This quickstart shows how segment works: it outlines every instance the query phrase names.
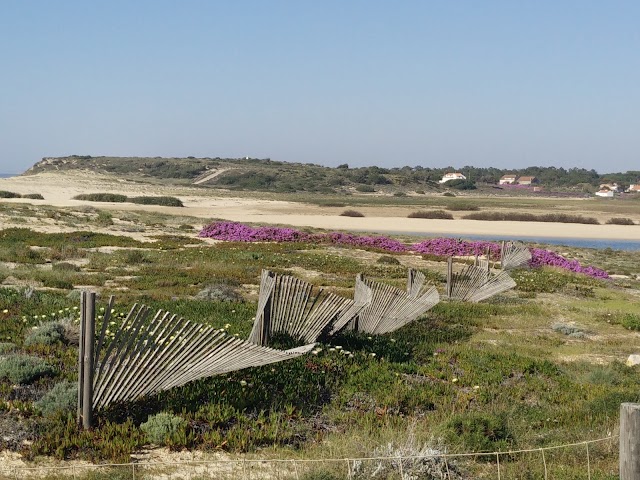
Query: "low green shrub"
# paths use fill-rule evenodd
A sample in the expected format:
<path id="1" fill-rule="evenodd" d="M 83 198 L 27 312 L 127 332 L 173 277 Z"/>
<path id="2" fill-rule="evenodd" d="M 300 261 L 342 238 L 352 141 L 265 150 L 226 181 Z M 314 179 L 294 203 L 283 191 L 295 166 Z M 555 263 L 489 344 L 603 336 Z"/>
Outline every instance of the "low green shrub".
<path id="1" fill-rule="evenodd" d="M 109 212 L 103 211 L 99 211 L 97 216 L 95 220 L 95 223 L 99 226 L 110 226 L 114 224 L 112 216 Z"/>
<path id="2" fill-rule="evenodd" d="M 573 284 L 567 284 L 562 291 L 569 295 L 573 295 L 577 297 L 590 298 L 595 298 L 596 295 L 593 286 Z"/>
<path id="3" fill-rule="evenodd" d="M 554 213 L 538 215 L 524 212 L 478 212 L 465 215 L 463 219 L 493 221 L 514 221 L 537 222 L 575 223 L 584 224 L 599 224 L 598 219 L 591 217 L 586 217 L 578 215 L 573 215 L 561 213 Z"/>
<path id="4" fill-rule="evenodd" d="M 448 197 L 455 197 L 456 195 L 454 193 L 450 192 L 445 192 L 444 191 L 443 196 Z"/>
<path id="5" fill-rule="evenodd" d="M 451 180 L 445 183 L 448 188 L 453 188 L 459 190 L 474 190 L 477 188 L 474 181 L 470 180 L 456 179 L 458 180 Z"/>
<path id="6" fill-rule="evenodd" d="M 54 372 L 53 367 L 40 358 L 30 356 L 21 354 L 12 354 L 0 359 L 0 378 L 6 378 L 15 384 L 29 384 L 44 376 L 51 376 Z"/>
<path id="7" fill-rule="evenodd" d="M 59 263 L 54 263 L 52 266 L 52 270 L 56 271 L 77 272 L 81 270 L 80 267 L 74 264 L 67 262 L 57 262 Z"/>
<path id="8" fill-rule="evenodd" d="M 552 329 L 557 332 L 574 338 L 583 338 L 587 336 L 587 334 L 584 329 L 578 326 L 559 322 L 552 325 Z"/>
<path id="9" fill-rule="evenodd" d="M 110 193 L 93 193 L 91 194 L 81 194 L 74 197 L 72 199 L 87 201 L 101 202 L 105 202 L 124 203 L 128 200 L 126 195 Z"/>
<path id="10" fill-rule="evenodd" d="M 130 419 L 115 423 L 98 419 L 99 423 L 96 429 L 82 430 L 78 428 L 75 416 L 66 412 L 55 412 L 38 423 L 39 434 L 32 444 L 28 453 L 31 458 L 35 456 L 50 456 L 60 460 L 78 457 L 96 462 L 107 460 L 119 463 L 129 462 L 131 453 L 144 445 L 144 436 Z M 108 477 L 113 480 L 130 477 Z"/>
<path id="11" fill-rule="evenodd" d="M 445 435 L 449 442 L 456 444 L 466 451 L 473 452 L 490 452 L 511 450 L 514 446 L 514 438 L 509 428 L 507 415 L 503 413 L 498 414 L 475 412 L 465 412 L 467 413 L 455 415 L 452 419 L 447 422 L 445 429 Z"/>
<path id="12" fill-rule="evenodd" d="M 40 279 L 45 287 L 60 289 L 65 290 L 70 290 L 74 288 L 73 283 L 65 279 L 55 277 L 47 276 Z"/>
<path id="13" fill-rule="evenodd" d="M 398 191 L 394 193 L 393 196 L 398 197 L 405 197 L 408 195 L 404 192 L 402 191 Z"/>
<path id="14" fill-rule="evenodd" d="M 49 322 L 43 323 L 29 331 L 25 338 L 24 343 L 25 346 L 40 345 L 53 345 L 64 342 L 65 336 L 65 329 L 59 321 L 51 321 Z"/>
<path id="15" fill-rule="evenodd" d="M 448 206 L 447 205 L 447 210 L 454 211 L 477 211 L 481 209 L 478 205 L 471 203 L 465 203 L 459 202 L 461 203 L 454 203 Z"/>
<path id="16" fill-rule="evenodd" d="M 606 221 L 606 224 L 625 225 L 635 225 L 634 221 L 632 219 L 623 217 L 613 217 Z"/>
<path id="17" fill-rule="evenodd" d="M 7 191 L 0 190 L 0 198 L 21 198 L 21 195 L 18 193 Z"/>
<path id="18" fill-rule="evenodd" d="M 167 206 L 174 207 L 184 207 L 184 206 L 181 200 L 175 197 L 167 196 L 142 196 L 138 197 L 129 197 L 128 201 L 136 204 L 153 205 Z"/>
<path id="19" fill-rule="evenodd" d="M 516 283 L 516 290 L 525 292 L 546 293 L 553 293 L 564 287 L 566 282 L 562 276 L 550 271 L 538 269 L 532 270 L 517 270 L 511 273 L 512 277 Z"/>
<path id="20" fill-rule="evenodd" d="M 16 350 L 16 346 L 14 343 L 8 342 L 0 342 L 0 355 L 4 355 L 5 354 L 14 352 Z"/>
<path id="21" fill-rule="evenodd" d="M 623 327 L 629 330 L 640 331 L 640 315 L 636 314 L 629 313 L 624 315 L 620 322 Z"/>
<path id="22" fill-rule="evenodd" d="M 360 212 L 353 210 L 344 210 L 340 215 L 340 216 L 355 217 L 365 217 L 363 216 L 365 215 Z"/>
<path id="23" fill-rule="evenodd" d="M 167 445 L 172 443 L 185 434 L 187 423 L 184 419 L 171 413 L 161 412 L 148 418 L 147 422 L 141 423 L 140 428 L 146 436 L 150 443 L 157 445 Z"/>
<path id="24" fill-rule="evenodd" d="M 400 265 L 400 261 L 395 257 L 387 255 L 383 255 L 377 259 L 377 263 L 387 264 L 394 265 Z"/>
<path id="25" fill-rule="evenodd" d="M 205 286 L 196 296 L 197 299 L 206 300 L 228 302 L 234 302 L 238 303 L 243 301 L 243 297 L 239 294 L 233 286 L 223 283 L 218 283 Z"/>
<path id="26" fill-rule="evenodd" d="M 435 219 L 453 219 L 452 215 L 442 210 L 434 210 L 428 211 L 422 210 L 420 211 L 413 212 L 408 215 L 408 218 Z"/>
<path id="27" fill-rule="evenodd" d="M 78 385 L 76 382 L 64 381 L 54 385 L 52 389 L 47 392 L 42 398 L 35 403 L 35 407 L 43 413 L 43 415 L 50 415 L 56 412 L 71 412 L 75 410 L 77 406 L 78 389 Z"/>
<path id="28" fill-rule="evenodd" d="M 373 186 L 367 185 L 359 185 L 357 186 L 356 187 L 356 191 L 366 193 L 371 193 L 375 192 L 375 188 Z"/>
<path id="29" fill-rule="evenodd" d="M 22 195 L 22 198 L 31 199 L 35 199 L 44 200 L 44 198 L 41 194 L 37 193 L 32 193 L 34 194 L 26 194 Z"/>
<path id="30" fill-rule="evenodd" d="M 424 195 L 425 193 L 425 191 L 423 190 L 415 190 L 416 195 L 417 194 Z"/>
<path id="31" fill-rule="evenodd" d="M 523 292 L 548 293 L 560 292 L 581 297 L 589 297 L 593 298 L 595 295 L 594 287 L 598 286 L 598 280 L 584 275 L 571 273 L 555 270 L 551 268 L 538 268 L 529 270 L 520 269 L 510 273 L 516 284 L 516 290 Z"/>
<path id="32" fill-rule="evenodd" d="M 128 265 L 142 264 L 145 263 L 151 263 L 151 261 L 146 253 L 140 250 L 126 250 L 122 255 L 123 262 Z"/>

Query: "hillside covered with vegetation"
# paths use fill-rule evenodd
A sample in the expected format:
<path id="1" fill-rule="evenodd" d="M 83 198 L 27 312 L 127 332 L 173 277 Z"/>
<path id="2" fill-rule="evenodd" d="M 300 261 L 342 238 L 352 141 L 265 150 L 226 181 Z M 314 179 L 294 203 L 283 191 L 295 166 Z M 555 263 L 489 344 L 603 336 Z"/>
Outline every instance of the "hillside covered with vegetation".
<path id="1" fill-rule="evenodd" d="M 365 167 L 351 168 L 346 163 L 335 168 L 311 164 L 281 162 L 267 159 L 242 158 L 238 159 L 224 158 L 98 157 L 73 155 L 68 157 L 44 158 L 25 173 L 30 174 L 48 171 L 85 170 L 143 180 L 188 184 L 193 183 L 204 186 L 237 190 L 248 190 L 286 192 L 302 191 L 328 193 L 353 189 L 364 193 L 378 191 L 411 191 L 418 192 L 488 188 L 494 193 L 501 191 L 496 185 L 502 175 L 535 176 L 546 189 L 556 189 L 581 193 L 593 192 L 603 182 L 617 182 L 625 187 L 640 180 L 640 171 L 603 174 L 580 168 L 532 167 L 517 169 L 478 168 L 469 166 L 437 168 L 421 166 L 395 168 Z M 452 181 L 443 186 L 438 183 L 445 172 L 461 171 L 467 177 L 467 181 Z"/>

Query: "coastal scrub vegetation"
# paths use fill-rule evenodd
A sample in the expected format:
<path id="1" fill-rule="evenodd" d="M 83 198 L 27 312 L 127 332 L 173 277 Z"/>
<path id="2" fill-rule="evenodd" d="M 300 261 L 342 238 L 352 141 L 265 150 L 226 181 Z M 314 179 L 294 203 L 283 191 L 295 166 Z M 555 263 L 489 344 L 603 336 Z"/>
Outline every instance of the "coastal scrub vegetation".
<path id="1" fill-rule="evenodd" d="M 355 217 L 363 217 L 366 216 L 362 213 L 358 211 L 354 210 L 344 210 L 340 215 L 340 216 Z"/>
<path id="2" fill-rule="evenodd" d="M 512 272 L 517 288 L 481 304 L 443 301 L 417 321 L 389 335 L 370 336 L 349 332 L 321 341 L 314 353 L 279 364 L 250 369 L 201 380 L 170 391 L 98 412 L 96 429 L 79 431 L 75 418 L 78 349 L 79 287 L 99 290 L 98 315 L 103 316 L 110 294 L 117 295 L 107 338 L 108 343 L 133 303 L 141 302 L 245 339 L 250 332 L 257 301 L 257 288 L 262 268 L 297 275 L 340 295 L 352 296 L 355 275 L 360 272 L 375 280 L 406 288 L 406 264 L 421 270 L 443 295 L 447 254 L 464 258 L 489 251 L 492 261 L 499 260 L 499 243 L 439 238 L 408 243 L 396 238 L 215 222 L 201 230 L 200 236 L 220 240 L 210 245 L 191 235 L 165 234 L 146 242 L 118 235 L 113 224 L 109 235 L 85 231 L 43 233 L 24 228 L 0 230 L 0 415 L 0 422 L 16 418 L 20 428 L 5 431 L 0 442 L 1 448 L 22 452 L 28 459 L 44 454 L 62 459 L 127 462 L 131 454 L 152 443 L 178 450 L 186 448 L 206 451 L 257 452 L 304 458 L 376 456 L 382 447 L 412 433 L 417 445 L 453 452 L 531 449 L 604 437 L 616 429 L 619 402 L 639 400 L 640 369 L 622 363 L 640 344 L 632 332 L 640 329 L 640 320 L 634 295 L 640 284 L 635 278 L 609 279 L 605 268 L 619 264 L 640 272 L 640 260 L 632 253 L 532 246 L 532 266 Z M 514 454 L 500 457 L 501 470 L 507 478 L 524 471 L 542 475 L 540 460 Z M 591 468 L 602 472 L 615 471 L 618 458 L 609 442 L 590 445 Z M 566 479 L 584 476 L 584 450 L 563 452 L 559 460 Z M 450 469 L 481 479 L 488 471 L 481 461 L 452 460 Z M 65 286 L 43 288 L 46 280 Z M 55 257 L 54 265 L 69 265 L 44 270 Z"/>
<path id="3" fill-rule="evenodd" d="M 8 191 L 0 190 L 0 198 L 15 198 L 38 199 L 44 199 L 44 198 L 41 194 L 37 193 L 25 194 L 21 194 L 13 192 Z"/>
<path id="4" fill-rule="evenodd" d="M 452 215 L 442 210 L 432 210 L 430 211 L 422 210 L 420 211 L 413 212 L 408 215 L 408 218 L 435 219 L 453 219 Z"/>
<path id="5" fill-rule="evenodd" d="M 591 217 L 586 217 L 579 215 L 574 215 L 558 213 L 544 214 L 539 215 L 523 212 L 492 212 L 487 211 L 468 214 L 462 217 L 463 219 L 493 221 L 512 221 L 535 222 L 577 223 L 582 224 L 591 224 L 595 225 L 599 224 L 598 219 Z"/>
<path id="6" fill-rule="evenodd" d="M 92 193 L 90 194 L 80 194 L 73 197 L 75 200 L 79 200 L 97 202 L 103 202 L 122 203 L 126 202 L 147 205 L 157 205 L 175 207 L 182 207 L 184 206 L 181 200 L 175 197 L 167 196 L 150 196 L 128 197 L 126 195 L 110 193 Z"/>
<path id="7" fill-rule="evenodd" d="M 613 217 L 606 221 L 606 224 L 621 225 L 635 225 L 635 224 L 632 219 L 624 217 Z"/>
<path id="8" fill-rule="evenodd" d="M 203 180 L 199 185 L 236 190 L 255 190 L 285 193 L 290 192 L 306 192 L 329 193 L 354 189 L 359 192 L 384 191 L 394 191 L 401 187 L 416 191 L 440 191 L 444 188 L 457 190 L 462 192 L 497 185 L 500 178 L 506 174 L 536 177 L 545 188 L 554 188 L 581 196 L 585 196 L 585 188 L 591 191 L 602 183 L 613 182 L 623 185 L 637 183 L 640 171 L 599 174 L 594 170 L 580 168 L 532 167 L 517 169 L 480 168 L 471 166 L 434 168 L 420 166 L 389 168 L 373 166 L 355 168 L 343 165 L 334 168 L 311 164 L 281 162 L 267 158 L 235 158 L 205 157 L 201 158 L 121 157 L 94 157 L 87 155 L 73 155 L 68 157 L 44 158 L 25 173 L 32 174 L 47 171 L 87 170 L 150 182 L 155 181 L 164 183 L 187 184 Z M 441 186 L 438 182 L 446 172 L 463 171 L 468 180 L 453 180 Z M 220 172 L 207 181 L 206 176 L 215 172 Z M 502 190 L 490 188 L 494 195 Z"/>

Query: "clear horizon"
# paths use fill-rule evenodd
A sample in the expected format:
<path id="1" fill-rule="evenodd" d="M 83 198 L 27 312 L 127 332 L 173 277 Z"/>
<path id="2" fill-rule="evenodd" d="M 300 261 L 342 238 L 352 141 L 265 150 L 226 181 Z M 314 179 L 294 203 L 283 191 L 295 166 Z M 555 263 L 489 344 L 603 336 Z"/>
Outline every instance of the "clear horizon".
<path id="1" fill-rule="evenodd" d="M 632 1 L 509 2 L 502 0 L 483 2 L 380 1 L 320 2 L 255 1 L 226 2 L 150 0 L 98 2 L 4 2 L 0 25 L 3 100 L 0 104 L 0 173 L 21 173 L 42 158 L 72 155 L 236 157 L 251 156 L 289 162 L 380 167 L 469 165 L 504 169 L 534 166 L 595 169 L 599 174 L 640 170 L 640 59 L 640 3 Z"/>

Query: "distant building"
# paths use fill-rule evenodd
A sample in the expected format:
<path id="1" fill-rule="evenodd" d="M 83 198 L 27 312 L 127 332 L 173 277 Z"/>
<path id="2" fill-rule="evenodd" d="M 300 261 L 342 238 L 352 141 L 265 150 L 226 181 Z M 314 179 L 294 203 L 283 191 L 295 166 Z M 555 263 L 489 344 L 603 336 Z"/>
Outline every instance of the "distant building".
<path id="1" fill-rule="evenodd" d="M 613 198 L 614 196 L 614 192 L 611 190 L 605 189 L 601 189 L 594 194 L 597 196 L 602 197 Z"/>
<path id="2" fill-rule="evenodd" d="M 530 185 L 539 183 L 539 180 L 534 176 L 522 176 L 517 179 L 517 184 L 522 185 Z"/>
<path id="3" fill-rule="evenodd" d="M 508 184 L 512 184 L 516 183 L 517 177 L 517 175 L 509 174 L 505 175 L 500 178 L 499 183 L 501 185 Z"/>
<path id="4" fill-rule="evenodd" d="M 640 193 L 640 184 L 631 184 L 627 190 L 627 192 L 634 193 Z"/>
<path id="5" fill-rule="evenodd" d="M 620 192 L 621 190 L 620 186 L 617 183 L 613 182 L 615 183 L 609 183 L 601 184 L 600 187 L 601 190 L 609 190 L 615 192 Z"/>
<path id="6" fill-rule="evenodd" d="M 462 173 L 456 172 L 454 173 L 445 173 L 444 177 L 438 182 L 441 184 L 445 183 L 452 180 L 466 180 L 466 178 Z"/>

